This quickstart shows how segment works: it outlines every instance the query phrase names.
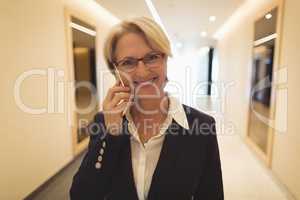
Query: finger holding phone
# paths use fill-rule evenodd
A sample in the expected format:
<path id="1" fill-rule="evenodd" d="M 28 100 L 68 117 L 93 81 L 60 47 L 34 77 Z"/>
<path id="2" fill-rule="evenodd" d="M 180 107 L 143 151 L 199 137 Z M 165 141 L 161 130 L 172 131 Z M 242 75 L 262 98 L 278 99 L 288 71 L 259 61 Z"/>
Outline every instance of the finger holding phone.
<path id="1" fill-rule="evenodd" d="M 108 132 L 109 133 L 113 135 L 119 135 L 121 131 L 122 125 L 123 116 L 125 115 L 127 109 L 132 105 L 133 101 L 133 96 L 131 91 L 132 91 L 130 87 L 125 85 L 122 79 L 118 70 L 116 70 L 117 77 L 117 81 L 115 85 L 109 89 L 107 94 L 103 102 L 103 106 L 105 125 Z"/>

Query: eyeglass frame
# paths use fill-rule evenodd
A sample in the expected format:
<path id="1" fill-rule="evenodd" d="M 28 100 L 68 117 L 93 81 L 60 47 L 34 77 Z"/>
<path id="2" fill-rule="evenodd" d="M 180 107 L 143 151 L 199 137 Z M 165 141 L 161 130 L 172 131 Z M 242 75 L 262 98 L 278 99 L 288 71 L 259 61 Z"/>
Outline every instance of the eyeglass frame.
<path id="1" fill-rule="evenodd" d="M 145 62 L 145 59 L 147 56 L 153 54 L 162 56 L 161 57 L 161 59 L 164 59 L 166 55 L 166 54 L 161 52 L 155 51 L 153 51 L 146 54 L 146 55 L 140 58 L 136 58 L 132 57 L 124 58 L 119 61 L 114 61 L 113 64 L 114 66 L 122 71 L 127 72 L 131 72 L 135 71 L 138 65 L 139 61 L 142 61 L 145 66 L 149 67 L 149 63 Z M 130 70 L 123 70 L 119 68 L 120 62 L 127 60 L 125 59 L 133 59 L 135 62 L 135 66 Z M 155 68 L 154 66 L 150 68 Z M 159 67 L 159 66 L 160 65 L 156 66 Z"/>

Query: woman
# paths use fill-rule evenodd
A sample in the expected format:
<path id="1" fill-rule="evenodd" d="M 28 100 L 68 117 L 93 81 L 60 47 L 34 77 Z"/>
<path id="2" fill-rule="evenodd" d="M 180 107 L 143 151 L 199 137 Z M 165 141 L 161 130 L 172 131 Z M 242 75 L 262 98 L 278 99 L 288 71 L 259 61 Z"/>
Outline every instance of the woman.
<path id="1" fill-rule="evenodd" d="M 91 135 L 88 150 L 77 173 L 74 177 L 70 193 L 71 199 L 89 200 L 104 199 L 118 200 L 122 199 L 135 200 L 177 200 L 193 199 L 216 200 L 223 199 L 223 186 L 218 146 L 215 131 L 215 122 L 213 118 L 199 111 L 178 102 L 175 98 L 168 95 L 164 90 L 167 79 L 167 59 L 171 54 L 169 41 L 160 27 L 152 20 L 143 17 L 124 21 L 114 27 L 107 38 L 104 49 L 105 58 L 109 68 L 118 81 L 108 92 L 103 103 L 103 111 L 96 115 L 93 123 L 88 126 Z"/>

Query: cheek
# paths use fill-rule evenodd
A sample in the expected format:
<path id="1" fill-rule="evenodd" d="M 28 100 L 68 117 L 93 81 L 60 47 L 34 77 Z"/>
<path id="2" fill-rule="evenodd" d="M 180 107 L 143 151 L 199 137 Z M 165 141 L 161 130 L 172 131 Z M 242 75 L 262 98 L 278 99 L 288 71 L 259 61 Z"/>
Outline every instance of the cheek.
<path id="1" fill-rule="evenodd" d="M 165 83 L 167 75 L 167 69 L 168 68 L 164 67 L 157 73 L 159 76 L 159 81 L 158 81 L 160 85 L 163 85 Z"/>

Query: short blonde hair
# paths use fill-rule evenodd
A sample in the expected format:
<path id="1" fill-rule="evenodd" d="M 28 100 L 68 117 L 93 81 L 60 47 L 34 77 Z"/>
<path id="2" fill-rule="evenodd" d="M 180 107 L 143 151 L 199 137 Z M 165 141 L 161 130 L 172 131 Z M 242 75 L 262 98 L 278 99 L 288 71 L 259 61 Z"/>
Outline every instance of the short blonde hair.
<path id="1" fill-rule="evenodd" d="M 145 17 L 138 17 L 136 18 L 128 19 L 121 22 L 113 27 L 107 37 L 104 44 L 104 57 L 105 61 L 108 66 L 109 70 L 114 74 L 115 51 L 118 40 L 124 35 L 128 33 L 135 33 L 141 35 L 152 49 L 157 50 L 161 52 L 170 57 L 172 56 L 170 44 L 169 40 L 166 35 L 162 29 L 157 23 L 150 19 Z"/>

